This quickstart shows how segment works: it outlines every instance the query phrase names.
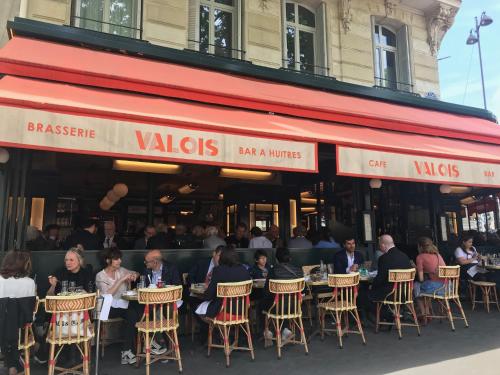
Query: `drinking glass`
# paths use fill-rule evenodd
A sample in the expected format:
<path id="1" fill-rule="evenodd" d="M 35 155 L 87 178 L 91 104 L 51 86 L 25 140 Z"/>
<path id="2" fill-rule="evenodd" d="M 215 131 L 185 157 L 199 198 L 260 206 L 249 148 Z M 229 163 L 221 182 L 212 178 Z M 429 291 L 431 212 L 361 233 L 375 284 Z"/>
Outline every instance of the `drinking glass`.
<path id="1" fill-rule="evenodd" d="M 65 280 L 61 282 L 61 294 L 66 294 L 68 291 L 68 282 L 69 281 Z"/>
<path id="2" fill-rule="evenodd" d="M 138 289 L 144 288 L 145 286 L 145 276 L 143 275 L 141 275 L 139 281 L 138 285 L 137 286 Z"/>
<path id="3" fill-rule="evenodd" d="M 68 289 L 69 293 L 74 293 L 76 289 L 76 282 L 72 281 L 70 282 L 69 283 L 69 287 Z"/>

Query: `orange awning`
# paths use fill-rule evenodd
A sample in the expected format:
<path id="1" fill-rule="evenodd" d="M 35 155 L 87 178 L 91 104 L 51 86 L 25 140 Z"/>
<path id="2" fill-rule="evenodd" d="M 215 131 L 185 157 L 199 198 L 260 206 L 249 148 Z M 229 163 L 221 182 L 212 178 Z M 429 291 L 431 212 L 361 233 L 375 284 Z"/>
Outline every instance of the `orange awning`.
<path id="1" fill-rule="evenodd" d="M 347 127 L 348 134 L 332 134 L 332 125 L 322 126 L 315 121 L 315 129 L 301 129 L 295 137 L 301 138 L 306 137 L 324 141 L 347 142 L 369 142 L 373 148 L 386 143 L 393 148 L 415 148 L 417 152 L 436 152 L 444 154 L 458 151 L 461 158 L 476 158 L 484 146 L 465 143 L 445 143 L 428 136 L 438 136 L 453 139 L 500 144 L 500 128 L 497 124 L 483 119 L 441 112 L 327 92 L 211 71 L 165 62 L 156 61 L 14 36 L 0 51 L 0 73 L 149 94 L 246 109 L 277 113 L 304 118 L 356 125 L 359 127 Z M 481 155 L 491 160 L 498 160 L 496 148 L 493 153 Z M 258 131 L 272 133 L 283 125 L 278 124 L 270 129 L 262 129 Z M 379 134 L 377 129 L 396 130 L 400 133 L 383 132 Z M 400 132 L 409 133 L 407 138 L 402 139 Z M 384 138 L 377 140 L 378 134 Z"/>
<path id="2" fill-rule="evenodd" d="M 7 146 L 63 151 L 67 152 L 125 156 L 136 158 L 162 160 L 172 160 L 223 165 L 232 165 L 257 168 L 305 171 L 317 171 L 317 160 L 316 143 L 321 142 L 366 149 L 426 156 L 450 158 L 461 160 L 500 164 L 498 146 L 487 144 L 354 126 L 336 123 L 308 120 L 225 107 L 164 98 L 15 77 L 5 76 L 0 81 L 0 109 L 6 109 L 2 118 L 4 122 L 1 132 L 0 143 Z M 248 139 L 262 137 L 270 140 L 270 146 L 279 141 L 285 142 L 282 151 L 292 151 L 295 146 L 301 153 L 311 153 L 300 160 L 290 160 L 286 158 L 281 163 L 273 164 L 248 161 L 249 155 L 234 155 L 232 160 L 221 160 L 207 161 L 204 155 L 188 155 L 182 158 L 176 155 L 158 151 L 151 145 L 161 146 L 150 142 L 151 149 L 144 150 L 137 147 L 137 138 L 134 144 L 123 144 L 119 142 L 130 142 L 122 136 L 128 131 L 135 137 L 134 125 L 140 126 L 142 141 L 145 142 L 147 132 L 154 134 L 160 129 L 229 134 L 232 140 L 244 139 L 243 147 Z M 78 134 L 66 139 L 61 135 L 46 132 L 46 124 L 75 126 L 89 132 L 102 132 L 103 147 L 92 149 L 92 141 L 79 143 Z M 37 117 L 44 127 L 39 131 L 28 131 L 29 126 L 37 128 Z M 289 154 L 292 159 L 296 159 L 298 155 Z M 24 110 L 15 113 L 10 109 Z"/>

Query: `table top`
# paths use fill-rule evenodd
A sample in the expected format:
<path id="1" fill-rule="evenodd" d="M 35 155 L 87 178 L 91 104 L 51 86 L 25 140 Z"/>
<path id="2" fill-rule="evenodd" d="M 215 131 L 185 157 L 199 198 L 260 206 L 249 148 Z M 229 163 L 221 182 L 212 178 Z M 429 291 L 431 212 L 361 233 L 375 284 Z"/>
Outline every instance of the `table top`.
<path id="1" fill-rule="evenodd" d="M 487 265 L 484 267 L 488 270 L 500 270 L 500 265 Z"/>
<path id="2" fill-rule="evenodd" d="M 136 301 L 138 300 L 138 296 L 137 292 L 133 294 L 129 294 L 123 293 L 121 297 L 121 298 L 128 301 Z"/>

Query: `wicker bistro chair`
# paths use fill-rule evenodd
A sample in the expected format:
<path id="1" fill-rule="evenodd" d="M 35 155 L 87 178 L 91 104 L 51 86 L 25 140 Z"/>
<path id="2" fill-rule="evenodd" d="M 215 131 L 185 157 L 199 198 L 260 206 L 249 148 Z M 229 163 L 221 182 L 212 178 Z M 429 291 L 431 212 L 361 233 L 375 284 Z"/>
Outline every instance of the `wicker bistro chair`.
<path id="1" fill-rule="evenodd" d="M 21 328 L 19 329 L 19 333 L 18 350 L 23 352 L 24 372 L 19 373 L 18 375 L 24 374 L 26 375 L 30 375 L 30 348 L 35 345 L 35 338 L 33 332 L 32 326 L 32 322 L 26 324 Z M 38 310 L 39 302 L 39 298 L 37 297 L 34 305 L 33 316 L 35 316 Z"/>
<path id="2" fill-rule="evenodd" d="M 217 283 L 217 297 L 222 299 L 222 306 L 220 311 L 214 319 L 206 318 L 209 324 L 208 343 L 208 351 L 207 355 L 210 356 L 212 348 L 223 348 L 226 359 L 226 366 L 230 367 L 230 355 L 233 350 L 241 350 L 250 351 L 252 360 L 254 360 L 254 353 L 249 321 L 250 294 L 252 289 L 253 281 L 248 279 L 248 281 L 229 283 Z M 248 347 L 242 347 L 238 346 L 239 334 L 240 329 L 243 331 L 247 338 Z M 213 344 L 213 334 L 214 328 L 217 328 L 223 340 L 223 344 Z M 234 343 L 229 344 L 231 330 L 234 326 Z"/>
<path id="3" fill-rule="evenodd" d="M 313 326 L 312 315 L 312 304 L 314 300 L 314 295 L 312 291 L 312 288 L 308 285 L 306 285 L 305 292 L 302 301 L 304 304 L 307 312 L 303 317 L 304 319 L 308 319 L 311 327 Z M 316 265 L 308 265 L 302 266 L 302 270 L 305 277 L 310 276 L 311 270 L 315 268 L 321 266 L 318 264 Z"/>
<path id="4" fill-rule="evenodd" d="M 90 320 L 90 314 L 95 307 L 96 303 L 96 293 L 86 293 L 66 296 L 47 296 L 45 300 L 45 311 L 52 314 L 47 335 L 47 341 L 50 345 L 48 375 L 54 375 L 55 370 L 59 371 L 60 375 L 69 373 L 87 375 L 89 374 L 90 354 L 90 341 L 94 336 L 93 324 Z M 65 345 L 76 345 L 82 356 L 82 363 L 71 368 L 56 367 L 57 358 Z M 56 346 L 60 347 L 56 354 Z"/>
<path id="5" fill-rule="evenodd" d="M 365 338 L 356 303 L 358 294 L 358 288 L 360 276 L 358 272 L 349 274 L 328 274 L 328 285 L 333 288 L 333 294 L 329 300 L 318 304 L 318 308 L 321 338 L 324 339 L 324 335 L 325 331 L 336 331 L 333 329 L 325 329 L 325 318 L 327 313 L 330 313 L 336 323 L 336 330 L 339 341 L 340 348 L 343 348 L 342 337 L 347 334 L 352 333 L 360 334 L 362 338 L 363 344 L 367 344 Z M 349 330 L 349 314 L 353 317 L 356 323 L 358 330 Z M 342 320 L 344 320 L 345 327 L 342 329 Z"/>
<path id="6" fill-rule="evenodd" d="M 178 362 L 179 372 L 182 372 L 182 363 L 180 353 L 177 331 L 179 324 L 178 317 L 177 302 L 182 299 L 182 291 L 183 289 L 181 285 L 164 288 L 153 289 L 147 288 L 138 289 L 138 300 L 139 304 L 145 305 L 143 317 L 136 325 L 138 331 L 137 344 L 137 351 L 136 355 L 138 359 L 142 358 L 146 358 L 146 374 L 149 375 L 150 371 L 150 364 L 160 360 L 170 359 Z M 156 333 L 164 333 L 170 342 L 171 349 L 164 354 L 160 355 L 151 355 L 151 343 Z M 141 343 L 143 340 L 145 348 L 144 353 L 141 353 Z"/>
<path id="7" fill-rule="evenodd" d="M 431 314 L 425 316 L 425 321 L 429 318 L 436 318 L 440 319 L 445 318 L 449 320 L 452 330 L 455 331 L 454 319 L 460 319 L 464 320 L 465 326 L 468 327 L 468 322 L 461 304 L 459 294 L 460 266 L 439 266 L 438 273 L 439 278 L 444 279 L 444 285 L 432 293 L 423 293 L 420 295 L 424 300 L 425 311 L 428 312 L 430 307 Z M 434 315 L 432 307 L 432 302 L 433 300 L 437 301 L 440 305 L 443 314 L 439 315 Z M 454 302 L 457 306 L 461 316 L 453 316 L 451 309 L 450 302 Z"/>
<path id="8" fill-rule="evenodd" d="M 274 333 L 274 337 L 269 339 L 265 339 L 266 346 L 269 346 L 269 342 L 276 341 L 278 358 L 281 358 L 281 348 L 288 343 L 300 344 L 304 346 L 306 354 L 308 354 L 308 348 L 303 326 L 302 317 L 302 293 L 305 287 L 305 281 L 304 278 L 288 280 L 269 280 L 269 291 L 275 295 L 273 304 L 265 314 L 265 332 L 269 331 L 269 322 L 271 322 Z M 285 321 L 289 322 L 291 332 L 293 333 L 292 339 L 285 343 L 281 340 L 281 332 Z M 300 340 L 295 340 L 297 328 L 300 335 Z"/>
<path id="9" fill-rule="evenodd" d="M 413 326 L 417 328 L 418 335 L 420 335 L 420 326 L 419 326 L 415 309 L 413 302 L 413 284 L 416 272 L 414 268 L 410 269 L 399 269 L 389 270 L 388 281 L 393 283 L 393 290 L 387 294 L 383 301 L 376 301 L 376 332 L 378 332 L 380 325 L 395 325 L 398 331 L 399 340 L 402 338 L 402 326 Z M 388 305 L 394 314 L 394 323 L 388 322 L 380 322 L 380 312 L 383 305 Z M 402 323 L 400 318 L 401 308 L 403 305 L 407 306 L 412 315 L 414 323 Z"/>

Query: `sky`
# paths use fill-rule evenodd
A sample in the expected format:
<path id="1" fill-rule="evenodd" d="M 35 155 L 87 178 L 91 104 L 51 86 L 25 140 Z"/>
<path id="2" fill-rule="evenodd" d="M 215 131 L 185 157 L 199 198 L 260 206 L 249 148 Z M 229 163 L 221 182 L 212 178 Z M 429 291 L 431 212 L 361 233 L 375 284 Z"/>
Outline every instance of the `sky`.
<path id="1" fill-rule="evenodd" d="M 487 108 L 495 114 L 500 122 L 500 71 L 499 67 L 500 59 L 500 1 L 496 0 L 464 0 L 452 26 L 443 39 L 438 56 L 439 60 L 439 68 L 441 91 L 441 100 L 470 106 L 483 108 L 482 92 L 478 48 L 477 44 L 470 46 L 465 43 L 471 28 L 475 28 L 475 22 L 474 17 L 480 17 L 483 11 L 494 20 L 491 25 L 480 28 L 482 57 L 486 94 Z"/>

